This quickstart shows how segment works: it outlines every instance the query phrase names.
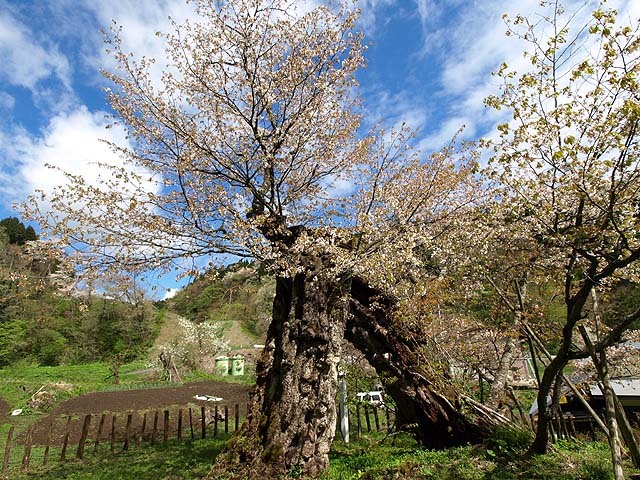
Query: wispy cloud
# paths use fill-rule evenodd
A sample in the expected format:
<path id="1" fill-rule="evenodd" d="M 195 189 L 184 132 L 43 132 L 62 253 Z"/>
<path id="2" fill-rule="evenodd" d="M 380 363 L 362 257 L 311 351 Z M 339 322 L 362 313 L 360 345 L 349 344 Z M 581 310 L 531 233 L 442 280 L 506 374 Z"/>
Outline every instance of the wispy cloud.
<path id="1" fill-rule="evenodd" d="M 80 107 L 74 111 L 54 117 L 40 137 L 35 137 L 29 134 L 23 129 L 16 129 L 10 132 L 0 132 L 0 140 L 13 139 L 13 147 L 3 149 L 0 161 L 1 170 L 6 173 L 6 177 L 0 177 L 0 192 L 16 201 L 20 201 L 37 190 L 41 190 L 47 194 L 53 193 L 57 187 L 66 183 L 65 177 L 59 170 L 48 168 L 51 166 L 84 178 L 88 184 L 96 185 L 101 181 L 109 177 L 110 172 L 101 167 L 100 164 L 123 166 L 123 162 L 101 138 L 124 146 L 128 145 L 127 134 L 121 127 L 116 126 L 106 129 L 108 123 L 105 112 L 90 113 L 86 107 Z M 154 185 L 148 184 L 147 189 L 155 189 Z"/>
<path id="2" fill-rule="evenodd" d="M 65 55 L 61 54 L 56 45 L 36 38 L 35 34 L 12 14 L 11 10 L 0 11 L 0 78 L 10 84 L 36 91 L 38 84 L 46 80 L 56 80 L 60 82 L 67 88 L 71 89 L 71 81 L 72 69 L 68 60 Z"/>
<path id="3" fill-rule="evenodd" d="M 107 2 L 98 2 L 91 0 L 83 0 L 86 8 L 92 12 L 103 31 L 107 31 L 115 23 L 123 28 L 121 33 L 122 47 L 125 52 L 135 52 L 136 57 L 144 56 L 158 60 L 158 69 L 165 67 L 165 45 L 162 39 L 157 37 L 156 32 L 171 33 L 175 31 L 174 22 L 180 26 L 187 19 L 196 19 L 194 5 L 181 0 L 122 0 Z M 113 70 L 116 65 L 114 60 L 104 47 L 86 56 L 86 61 L 95 66 L 96 71 L 102 69 Z"/>

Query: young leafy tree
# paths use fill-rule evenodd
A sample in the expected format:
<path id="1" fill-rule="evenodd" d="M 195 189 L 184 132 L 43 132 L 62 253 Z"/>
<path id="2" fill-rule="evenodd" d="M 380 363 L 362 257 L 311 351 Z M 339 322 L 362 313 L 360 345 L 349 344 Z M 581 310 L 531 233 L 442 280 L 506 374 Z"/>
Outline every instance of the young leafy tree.
<path id="1" fill-rule="evenodd" d="M 504 65 L 497 75 L 504 80 L 501 94 L 488 99 L 488 105 L 512 112 L 513 120 L 499 126 L 500 136 L 493 146 L 495 152 L 488 171 L 496 183 L 496 195 L 502 200 L 504 217 L 526 229 L 539 254 L 537 265 L 554 270 L 564 302 L 565 316 L 558 334 L 560 342 L 556 355 L 545 370 L 538 393 L 539 421 L 532 451 L 543 452 L 547 450 L 550 415 L 546 400 L 553 390 L 554 398 L 559 396 L 560 376 L 569 359 L 585 354 L 576 350 L 576 329 L 586 316 L 592 291 L 595 287 L 606 289 L 619 278 L 636 279 L 640 254 L 638 199 L 640 184 L 638 129 L 640 114 L 638 82 L 640 39 L 637 20 L 631 25 L 616 25 L 616 12 L 597 9 L 585 24 L 577 22 L 578 14 L 566 15 L 558 2 L 543 2 L 549 13 L 534 23 L 518 15 L 511 23 L 510 33 L 528 41 L 531 49 L 526 55 L 532 66 L 530 71 L 518 74 Z M 640 313 L 636 312 L 618 325 L 617 337 Z M 616 335 L 611 335 L 607 341 L 615 341 Z"/>
<path id="2" fill-rule="evenodd" d="M 332 5 L 297 12 L 292 1 L 228 0 L 196 0 L 200 20 L 177 27 L 174 34 L 165 35 L 168 65 L 159 79 L 154 74 L 154 60 L 134 57 L 123 50 L 117 27 L 107 41 L 121 69 L 106 75 L 116 86 L 109 99 L 128 130 L 133 146 L 112 145 L 127 163 L 127 168 L 104 165 L 112 174 L 92 185 L 73 173 L 66 173 L 67 183 L 50 196 L 33 197 L 26 209 L 49 236 L 74 247 L 87 272 L 172 268 L 177 261 L 205 258 L 221 253 L 255 258 L 266 263 L 277 279 L 273 313 L 247 420 L 225 459 L 241 466 L 249 477 L 281 475 L 294 468 L 313 476 L 326 468 L 336 424 L 337 371 L 351 296 L 360 295 L 358 318 L 370 321 L 361 328 L 376 329 L 370 322 L 392 320 L 393 307 L 384 311 L 369 292 L 394 300 L 416 293 L 415 276 L 424 273 L 429 253 L 473 201 L 476 154 L 472 148 L 458 149 L 455 142 L 425 161 L 409 149 L 407 132 L 379 132 L 359 140 L 355 72 L 363 64 L 360 35 L 353 31 L 355 14 Z M 431 426 L 440 445 L 468 441 L 468 421 L 444 395 L 432 393 L 428 377 L 407 373 L 398 391 L 420 416 L 425 439 Z M 389 348 L 411 349 L 401 335 Z M 456 429 L 440 428 L 455 417 Z M 398 362 L 412 362 L 413 356 L 398 355 Z"/>

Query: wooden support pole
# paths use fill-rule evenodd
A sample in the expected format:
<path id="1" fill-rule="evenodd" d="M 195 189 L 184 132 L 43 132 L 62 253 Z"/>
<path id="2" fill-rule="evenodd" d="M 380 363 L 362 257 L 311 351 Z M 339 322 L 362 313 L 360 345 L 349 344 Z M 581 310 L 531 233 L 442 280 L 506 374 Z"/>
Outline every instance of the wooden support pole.
<path id="1" fill-rule="evenodd" d="M 180 440 L 182 439 L 182 427 L 183 417 L 183 413 L 182 409 L 179 409 L 178 412 L 177 434 L 177 439 Z"/>
<path id="2" fill-rule="evenodd" d="M 361 417 L 360 412 L 360 407 L 358 403 L 356 406 L 357 430 L 357 435 L 360 437 L 362 433 Z"/>
<path id="3" fill-rule="evenodd" d="M 375 424 L 376 431 L 380 431 L 380 425 L 378 412 L 378 408 L 375 406 L 373 406 L 373 413 Z"/>
<path id="4" fill-rule="evenodd" d="M 621 434 L 629 451 L 633 464 L 635 468 L 640 468 L 640 448 L 638 444 L 637 439 L 630 424 L 626 414 L 617 396 L 614 391 L 615 412 Z"/>
<path id="5" fill-rule="evenodd" d="M 106 413 L 103 413 L 101 416 L 94 444 L 93 455 L 96 455 L 98 450 L 100 441 L 104 427 L 105 422 L 106 418 Z"/>
<path id="6" fill-rule="evenodd" d="M 84 454 L 84 449 L 85 445 L 88 435 L 89 428 L 92 416 L 91 414 L 87 414 L 84 419 L 81 434 L 76 452 L 76 458 L 82 459 Z"/>
<path id="7" fill-rule="evenodd" d="M 617 480 L 624 480 L 624 476 L 622 454 L 622 441 L 617 419 L 616 414 L 615 402 L 614 398 L 615 394 L 611 382 L 605 350 L 597 352 L 594 347 L 590 337 L 584 325 L 580 325 L 578 329 L 584 341 L 598 375 L 600 382 L 600 388 L 602 392 L 605 403 L 605 416 L 607 423 L 609 433 L 608 438 L 611 454 L 614 477 Z M 597 304 L 594 295 L 594 312 L 597 322 Z"/>
<path id="8" fill-rule="evenodd" d="M 146 411 L 143 415 L 141 430 L 139 435 L 136 440 L 136 445 L 139 446 L 141 441 L 144 439 L 145 429 L 146 431 L 147 417 L 147 413 Z"/>
<path id="9" fill-rule="evenodd" d="M 367 432 L 371 432 L 371 425 L 370 421 L 368 405 L 365 403 L 364 407 L 364 411 L 367 428 Z"/>
<path id="10" fill-rule="evenodd" d="M 218 405 L 215 405 L 214 408 L 214 438 L 217 437 L 218 433 L 218 421 L 219 409 Z"/>
<path id="11" fill-rule="evenodd" d="M 63 461 L 65 460 L 67 445 L 68 447 L 68 443 L 70 431 L 71 416 L 68 416 L 66 422 L 65 431 L 63 439 L 63 443 L 61 453 L 60 460 Z"/>

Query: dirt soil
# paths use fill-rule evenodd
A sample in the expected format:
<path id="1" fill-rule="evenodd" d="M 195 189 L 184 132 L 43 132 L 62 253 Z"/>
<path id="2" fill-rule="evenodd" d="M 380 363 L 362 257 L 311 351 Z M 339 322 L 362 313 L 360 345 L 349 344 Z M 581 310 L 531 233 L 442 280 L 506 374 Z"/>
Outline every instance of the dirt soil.
<path id="1" fill-rule="evenodd" d="M 223 430 L 225 405 L 228 409 L 230 430 L 234 429 L 235 404 L 239 405 L 241 416 L 245 414 L 250 386 L 213 381 L 204 381 L 185 384 L 177 387 L 107 392 L 97 392 L 74 398 L 61 403 L 46 416 L 37 421 L 34 427 L 33 438 L 34 444 L 44 444 L 50 439 L 52 445 L 61 444 L 67 429 L 67 418 L 72 417 L 68 426 L 69 442 L 78 442 L 85 416 L 91 414 L 89 438 L 94 439 L 98 436 L 99 424 L 104 423 L 100 436 L 101 442 L 109 439 L 114 417 L 116 437 L 120 440 L 124 437 L 128 414 L 132 414 L 132 423 L 130 429 L 132 440 L 141 435 L 145 441 L 151 435 L 154 416 L 158 412 L 157 426 L 159 439 L 163 436 L 165 410 L 169 412 L 169 428 L 174 439 L 177 429 L 177 418 L 181 409 L 183 417 L 183 435 L 190 435 L 191 424 L 199 437 L 201 433 L 201 407 L 205 407 L 206 424 L 213 423 L 213 412 L 216 404 L 220 413 L 218 417 L 219 428 Z M 205 402 L 194 399 L 194 395 L 206 395 L 223 398 L 222 402 Z M 188 420 L 190 410 L 192 421 Z"/>

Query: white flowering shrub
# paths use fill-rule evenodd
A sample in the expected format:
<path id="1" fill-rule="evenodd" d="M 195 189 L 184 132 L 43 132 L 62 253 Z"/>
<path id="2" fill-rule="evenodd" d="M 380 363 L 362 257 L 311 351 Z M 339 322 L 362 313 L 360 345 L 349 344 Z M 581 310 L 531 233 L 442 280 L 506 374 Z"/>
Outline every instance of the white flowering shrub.
<path id="1" fill-rule="evenodd" d="M 228 349 L 228 341 L 224 339 L 221 327 L 211 322 L 196 323 L 181 317 L 178 321 L 181 332 L 168 344 L 160 346 L 157 357 L 158 362 L 165 372 L 167 379 L 172 380 L 178 375 L 178 371 L 188 370 L 193 371 L 201 367 L 204 360 Z"/>

